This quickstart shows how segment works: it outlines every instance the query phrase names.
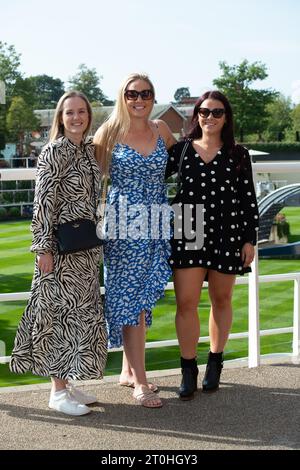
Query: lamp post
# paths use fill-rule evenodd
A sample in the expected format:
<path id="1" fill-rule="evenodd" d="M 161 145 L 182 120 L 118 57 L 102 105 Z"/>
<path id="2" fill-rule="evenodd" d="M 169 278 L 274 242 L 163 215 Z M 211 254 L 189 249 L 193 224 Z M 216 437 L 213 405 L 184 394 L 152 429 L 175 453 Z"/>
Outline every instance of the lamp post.
<path id="1" fill-rule="evenodd" d="M 0 81 L 0 105 L 3 105 L 5 109 L 6 100 L 5 85 L 6 84 L 2 81 Z M 0 115 L 0 152 L 1 154 L 1 150 L 5 149 L 5 137 L 4 130 L 5 126 L 3 123 L 3 128 L 2 130 L 1 122 L 2 120 Z M 4 120 L 5 112 L 4 114 L 3 118 Z M 1 109 L 0 111 L 1 113 Z"/>

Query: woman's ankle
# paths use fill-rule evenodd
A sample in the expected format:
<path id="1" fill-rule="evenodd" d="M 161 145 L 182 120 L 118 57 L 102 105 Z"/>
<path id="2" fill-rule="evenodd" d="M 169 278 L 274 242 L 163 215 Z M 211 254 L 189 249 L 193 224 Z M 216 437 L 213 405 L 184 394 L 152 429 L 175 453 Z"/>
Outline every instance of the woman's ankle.
<path id="1" fill-rule="evenodd" d="M 68 380 L 59 379 L 55 378 L 51 378 L 52 384 L 52 389 L 53 393 L 59 392 L 65 390 L 67 387 Z"/>

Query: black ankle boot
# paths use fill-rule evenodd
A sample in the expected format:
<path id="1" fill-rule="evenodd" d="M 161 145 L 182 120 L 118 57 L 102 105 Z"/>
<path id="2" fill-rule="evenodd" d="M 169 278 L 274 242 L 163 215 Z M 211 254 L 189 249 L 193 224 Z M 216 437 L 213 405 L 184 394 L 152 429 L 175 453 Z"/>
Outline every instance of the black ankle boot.
<path id="1" fill-rule="evenodd" d="M 223 366 L 223 353 L 215 353 L 209 352 L 207 365 L 206 370 L 202 384 L 202 388 L 203 392 L 212 392 L 217 391 L 219 387 L 220 377 Z"/>
<path id="2" fill-rule="evenodd" d="M 182 379 L 181 384 L 179 390 L 179 396 L 181 400 L 190 400 L 194 398 L 194 392 L 197 391 L 197 383 L 198 369 L 196 359 L 185 359 L 181 357 Z"/>

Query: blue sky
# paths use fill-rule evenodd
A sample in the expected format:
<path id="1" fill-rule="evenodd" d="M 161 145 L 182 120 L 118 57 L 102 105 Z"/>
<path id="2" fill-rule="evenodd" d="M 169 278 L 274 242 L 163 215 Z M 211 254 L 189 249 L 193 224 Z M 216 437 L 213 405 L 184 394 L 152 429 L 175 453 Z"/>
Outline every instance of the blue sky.
<path id="1" fill-rule="evenodd" d="M 95 68 L 102 77 L 101 88 L 109 98 L 114 99 L 121 82 L 128 73 L 139 71 L 148 73 L 156 88 L 158 102 L 165 103 L 172 100 L 175 90 L 183 85 L 189 87 L 191 94 L 197 96 L 212 86 L 212 80 L 220 75 L 219 62 L 223 60 L 232 65 L 236 65 L 246 58 L 251 62 L 258 61 L 266 64 L 269 76 L 265 81 L 257 83 L 257 87 L 273 88 L 292 98 L 295 103 L 300 103 L 300 0 L 294 0 L 146 0 L 0 0 L 0 40 L 14 45 L 21 58 L 21 70 L 26 76 L 44 74 L 67 81 L 70 76 L 76 74 L 79 63 L 84 63 L 90 68 Z"/>

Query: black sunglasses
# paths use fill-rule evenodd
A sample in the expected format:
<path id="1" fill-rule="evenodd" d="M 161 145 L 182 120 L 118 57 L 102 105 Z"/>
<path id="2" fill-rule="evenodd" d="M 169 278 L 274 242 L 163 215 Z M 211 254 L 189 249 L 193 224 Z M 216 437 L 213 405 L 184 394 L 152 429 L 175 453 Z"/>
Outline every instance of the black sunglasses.
<path id="1" fill-rule="evenodd" d="M 199 108 L 198 113 L 201 117 L 206 118 L 211 114 L 213 115 L 213 117 L 218 119 L 222 117 L 225 113 L 225 109 L 223 108 L 215 108 L 211 110 L 208 108 Z"/>
<path id="2" fill-rule="evenodd" d="M 151 89 L 148 89 L 140 91 L 132 90 L 126 90 L 124 94 L 127 99 L 130 100 L 136 101 L 138 98 L 138 96 L 141 96 L 141 99 L 144 100 L 152 100 L 154 96 L 154 94 L 152 90 Z"/>

